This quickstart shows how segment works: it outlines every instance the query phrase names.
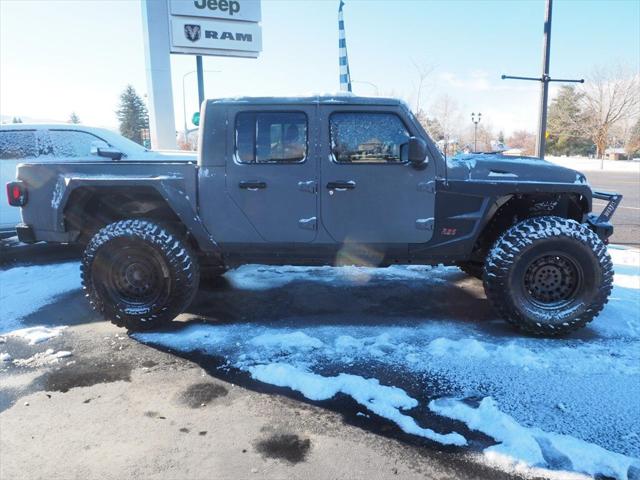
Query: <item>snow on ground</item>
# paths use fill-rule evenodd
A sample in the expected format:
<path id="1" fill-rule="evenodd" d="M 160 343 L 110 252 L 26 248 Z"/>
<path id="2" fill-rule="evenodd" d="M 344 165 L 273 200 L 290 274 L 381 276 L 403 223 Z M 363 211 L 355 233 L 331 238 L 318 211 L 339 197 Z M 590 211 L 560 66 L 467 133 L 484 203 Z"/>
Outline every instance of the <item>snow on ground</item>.
<path id="1" fill-rule="evenodd" d="M 28 358 L 20 359 L 14 359 L 12 364 L 22 367 L 29 367 L 33 368 L 57 364 L 59 363 L 60 359 L 71 357 L 73 352 L 63 350 L 56 352 L 52 349 L 47 349 L 46 351 L 37 353 Z"/>
<path id="2" fill-rule="evenodd" d="M 623 172 L 634 173 L 640 176 L 640 161 L 612 160 L 602 160 L 584 157 L 565 157 L 545 156 L 545 160 L 561 166 L 584 172 L 594 171 Z"/>
<path id="3" fill-rule="evenodd" d="M 396 423 L 404 431 L 445 444 L 462 445 L 467 441 L 458 431 L 434 431 L 420 415 L 420 406 L 428 405 L 431 411 L 458 421 L 493 438 L 497 444 L 485 450 L 486 461 L 514 469 L 548 469 L 546 474 L 571 471 L 590 475 L 601 474 L 627 480 L 630 465 L 640 469 L 640 402 L 640 252 L 610 247 L 616 270 L 614 291 L 604 311 L 589 327 L 567 338 L 544 339 L 493 331 L 487 323 L 456 322 L 446 318 L 392 318 L 347 322 L 317 316 L 305 325 L 305 318 L 292 318 L 274 323 L 194 324 L 177 331 L 134 334 L 137 340 L 186 352 L 196 351 L 222 358 L 227 366 L 245 371 L 258 381 L 290 388 L 313 400 L 329 399 L 339 393 L 350 396 L 363 407 Z M 296 281 L 318 282 L 341 288 L 346 285 L 356 287 L 365 282 L 390 286 L 398 279 L 450 284 L 454 290 L 461 272 L 450 267 L 328 268 L 246 266 L 226 274 L 237 290 L 275 289 Z"/>
<path id="4" fill-rule="evenodd" d="M 19 338 L 25 341 L 30 345 L 38 344 L 60 335 L 67 326 L 53 327 L 36 326 L 22 329 L 14 330 L 4 334 L 4 337 L 8 337 Z"/>
<path id="5" fill-rule="evenodd" d="M 37 266 L 21 266 L 0 271 L 0 334 L 22 327 L 22 319 L 32 313 L 46 306 L 61 294 L 80 288 L 80 277 L 79 264 L 75 262 Z"/>
<path id="6" fill-rule="evenodd" d="M 500 443 L 486 449 L 485 454 L 488 460 L 495 465 L 511 467 L 518 469 L 532 465 L 537 466 L 553 461 L 564 470 L 572 470 L 577 466 L 579 471 L 593 476 L 602 475 L 612 478 L 628 478 L 627 474 L 634 461 L 632 458 L 605 450 L 597 445 L 585 442 L 568 435 L 560 435 L 546 432 L 536 427 L 524 427 L 517 423 L 512 417 L 501 412 L 492 397 L 485 397 L 477 407 L 456 399 L 446 398 L 430 401 L 429 408 L 433 411 L 447 417 L 462 421 L 474 430 L 480 431 L 490 436 Z"/>

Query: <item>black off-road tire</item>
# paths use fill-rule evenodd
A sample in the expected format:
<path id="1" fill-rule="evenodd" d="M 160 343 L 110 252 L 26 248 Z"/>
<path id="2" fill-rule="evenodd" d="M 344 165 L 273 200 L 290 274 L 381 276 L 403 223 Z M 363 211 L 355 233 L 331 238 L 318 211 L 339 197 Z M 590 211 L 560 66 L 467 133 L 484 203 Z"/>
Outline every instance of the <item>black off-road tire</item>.
<path id="1" fill-rule="evenodd" d="M 484 264 L 480 263 L 468 261 L 469 262 L 458 262 L 457 265 L 463 272 L 472 277 L 482 280 L 484 272 Z"/>
<path id="2" fill-rule="evenodd" d="M 81 267 L 82 285 L 92 307 L 104 317 L 118 326 L 134 331 L 156 328 L 171 321 L 189 306 L 197 292 L 199 284 L 199 267 L 196 257 L 187 244 L 166 228 L 147 220 L 123 220 L 108 225 L 99 231 L 88 244 L 83 255 Z"/>
<path id="3" fill-rule="evenodd" d="M 549 336 L 565 334 L 585 326 L 597 316 L 607 302 L 612 289 L 613 265 L 604 243 L 587 227 L 573 220 L 552 216 L 545 216 L 525 220 L 508 229 L 496 242 L 485 261 L 484 286 L 487 297 L 497 312 L 507 321 L 529 334 Z"/>

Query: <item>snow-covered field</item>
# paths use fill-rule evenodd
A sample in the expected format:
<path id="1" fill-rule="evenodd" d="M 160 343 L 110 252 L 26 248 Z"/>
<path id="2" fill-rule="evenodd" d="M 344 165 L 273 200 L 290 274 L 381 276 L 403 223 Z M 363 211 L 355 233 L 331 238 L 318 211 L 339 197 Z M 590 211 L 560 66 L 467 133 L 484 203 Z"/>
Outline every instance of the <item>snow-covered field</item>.
<path id="1" fill-rule="evenodd" d="M 375 301 L 366 313 L 368 322 L 336 320 L 332 314 L 317 313 L 311 317 L 294 315 L 277 321 L 255 319 L 221 324 L 191 324 L 178 330 L 133 335 L 141 342 L 185 352 L 198 352 L 215 357 L 225 370 L 242 370 L 256 381 L 289 389 L 317 402 L 341 395 L 349 397 L 360 406 L 362 416 L 376 415 L 387 419 L 409 434 L 456 448 L 479 447 L 477 431 L 495 440 L 493 444 L 481 444 L 483 460 L 506 469 L 563 479 L 600 475 L 621 479 L 640 479 L 640 251 L 610 247 L 616 271 L 614 292 L 604 312 L 584 330 L 562 339 L 543 339 L 526 337 L 501 327 L 504 323 L 495 317 L 484 322 L 462 321 L 448 315 L 421 315 L 410 308 L 407 315 L 377 318 Z M 454 294 L 461 281 L 470 282 L 456 268 L 411 266 L 382 269 L 346 267 L 338 268 L 275 267 L 248 265 L 226 274 L 237 296 L 276 293 L 294 284 L 310 284 L 338 290 L 350 289 L 356 302 L 360 288 L 375 286 L 390 290 L 418 283 L 428 303 L 429 287 Z M 0 272 L 0 334 L 19 337 L 32 344 L 62 333 L 63 328 L 26 327 L 23 320 L 35 312 L 46 320 L 48 304 L 80 286 L 77 262 L 43 266 L 17 267 Z M 32 362 L 48 363 L 61 352 L 46 351 Z"/>
<path id="2" fill-rule="evenodd" d="M 564 157 L 546 156 L 545 159 L 550 162 L 572 169 L 584 172 L 595 171 L 618 172 L 626 172 L 631 174 L 635 173 L 637 178 L 640 174 L 640 161 L 630 161 L 622 160 L 618 161 L 610 160 L 602 160 L 584 157 Z"/>
<path id="3" fill-rule="evenodd" d="M 444 444 L 461 446 L 473 443 L 458 427 L 443 431 L 428 424 L 435 414 L 462 423 L 467 430 L 482 432 L 497 442 L 484 450 L 484 460 L 508 469 L 567 479 L 569 474 L 605 475 L 620 479 L 634 478 L 640 471 L 640 323 L 640 252 L 612 247 L 611 251 L 616 267 L 615 287 L 608 307 L 588 328 L 565 339 L 542 339 L 493 333 L 486 325 L 452 321 L 446 318 L 402 318 L 402 326 L 383 321 L 364 324 L 314 320 L 311 325 L 302 317 L 274 323 L 195 324 L 174 332 L 134 334 L 139 341 L 185 352 L 195 351 L 222 358 L 227 368 L 245 371 L 258 381 L 295 390 L 311 400 L 325 400 L 342 393 L 357 402 L 365 415 L 373 413 L 397 424 L 403 431 Z M 386 269 L 246 266 L 227 274 L 234 288 L 247 290 L 280 288 L 293 281 L 319 282 L 337 287 L 377 283 L 391 285 L 398 280 L 430 279 L 433 283 L 454 283 L 461 278 L 457 268 L 397 267 Z"/>

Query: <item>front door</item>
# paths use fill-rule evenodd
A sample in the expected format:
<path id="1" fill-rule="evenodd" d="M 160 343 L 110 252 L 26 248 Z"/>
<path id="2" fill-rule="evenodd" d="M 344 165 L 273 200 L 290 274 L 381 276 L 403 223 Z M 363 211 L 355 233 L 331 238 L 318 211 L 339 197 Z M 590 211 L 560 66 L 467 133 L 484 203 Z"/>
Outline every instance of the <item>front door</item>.
<path id="1" fill-rule="evenodd" d="M 407 146 L 410 136 L 419 134 L 400 109 L 392 112 L 374 107 L 345 107 L 323 106 L 321 110 L 322 144 L 326 150 L 320 154 L 321 178 L 319 188 L 321 200 L 321 214 L 323 226 L 337 243 L 382 244 L 403 248 L 407 243 L 420 243 L 430 241 L 432 234 L 435 196 L 432 182 L 435 176 L 435 165 L 431 161 L 423 168 L 416 168 L 407 162 Z"/>
<path id="2" fill-rule="evenodd" d="M 230 136 L 228 145 L 233 145 L 233 153 L 227 162 L 226 186 L 231 197 L 264 241 L 282 243 L 311 242 L 315 239 L 317 231 L 317 152 L 315 147 L 317 130 L 315 118 L 316 108 L 312 106 L 295 106 L 291 111 L 262 107 L 247 111 L 240 108 L 229 108 Z"/>

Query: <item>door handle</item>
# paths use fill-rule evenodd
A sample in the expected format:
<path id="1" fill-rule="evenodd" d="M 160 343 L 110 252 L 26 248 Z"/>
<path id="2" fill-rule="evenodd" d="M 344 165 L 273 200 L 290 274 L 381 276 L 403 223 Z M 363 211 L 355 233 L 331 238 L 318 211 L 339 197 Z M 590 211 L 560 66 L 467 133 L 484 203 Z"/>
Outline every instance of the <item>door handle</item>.
<path id="1" fill-rule="evenodd" d="M 264 189 L 267 187 L 266 182 L 256 181 L 240 181 L 239 184 L 239 188 L 251 190 Z"/>
<path id="2" fill-rule="evenodd" d="M 351 180 L 349 181 L 336 181 L 328 182 L 326 186 L 327 189 L 332 190 L 340 190 L 338 191 L 350 190 L 355 189 L 356 185 L 355 181 Z"/>

